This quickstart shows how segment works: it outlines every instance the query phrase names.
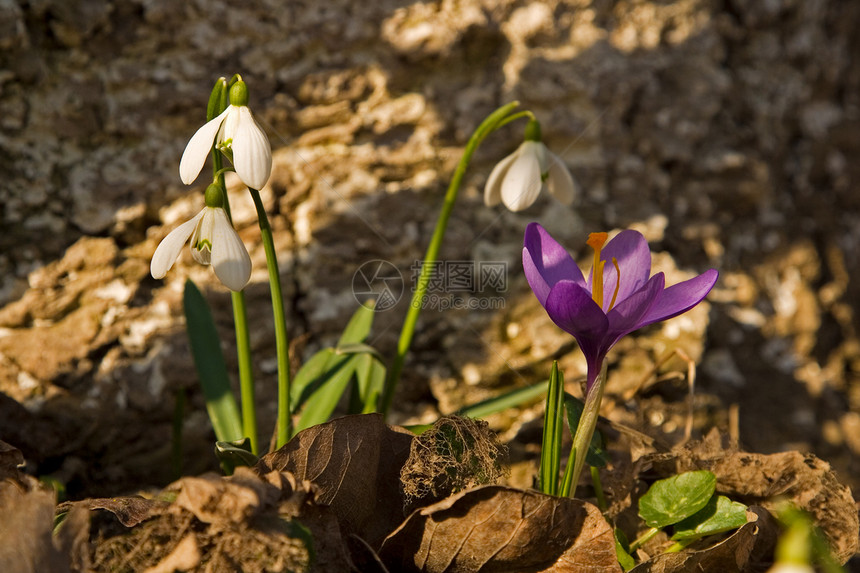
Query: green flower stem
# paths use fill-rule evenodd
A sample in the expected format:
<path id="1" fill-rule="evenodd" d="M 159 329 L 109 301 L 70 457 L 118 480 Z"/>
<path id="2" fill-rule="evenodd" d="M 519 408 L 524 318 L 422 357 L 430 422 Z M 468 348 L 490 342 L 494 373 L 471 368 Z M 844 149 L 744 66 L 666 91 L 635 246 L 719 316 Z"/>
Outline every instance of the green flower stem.
<path id="1" fill-rule="evenodd" d="M 233 309 L 240 387 L 243 434 L 250 439 L 252 453 L 258 455 L 258 442 L 255 400 L 255 388 L 251 356 L 249 332 L 248 328 L 246 303 L 244 291 L 231 291 L 231 300 Z M 224 190 L 223 197 L 223 207 L 228 217 L 232 223 L 231 212 L 225 182 L 222 158 L 222 154 L 214 148 L 212 152 L 214 170 L 219 183 Z"/>
<path id="2" fill-rule="evenodd" d="M 629 545 L 629 552 L 631 555 L 634 554 L 637 549 L 649 541 L 658 534 L 661 530 L 657 528 L 652 527 L 633 542 Z"/>
<path id="3" fill-rule="evenodd" d="M 431 276 L 458 193 L 464 176 L 472 156 L 484 138 L 500 126 L 511 112 L 518 106 L 520 102 L 512 102 L 497 109 L 484 120 L 472 135 L 465 148 L 463 154 L 450 182 L 439 217 L 424 258 L 421 271 L 402 328 L 395 358 L 388 372 L 381 398 L 381 413 L 387 417 L 396 387 L 399 381 L 406 355 L 409 350 Z"/>
<path id="4" fill-rule="evenodd" d="M 278 395 L 276 448 L 280 448 L 290 439 L 292 431 L 290 413 L 290 374 L 289 341 L 277 259 L 271 227 L 258 190 L 249 188 L 252 197 L 257 211 L 262 240 L 266 256 L 272 301 L 276 341 L 276 350 L 278 369 Z"/>
<path id="5" fill-rule="evenodd" d="M 695 538 L 690 538 L 677 541 L 663 553 L 673 553 L 678 552 L 684 549 L 698 539 Z"/>
<path id="6" fill-rule="evenodd" d="M 590 466 L 590 471 L 598 507 L 604 514 L 607 511 L 608 507 L 601 480 L 598 467 Z"/>
<path id="7" fill-rule="evenodd" d="M 606 383 L 606 365 L 604 364 L 601 371 L 587 395 L 582 415 L 579 421 L 574 437 L 573 446 L 575 454 L 572 477 L 572 482 L 574 491 L 585 463 L 589 445 L 593 435 L 599 415 L 599 409 Z"/>

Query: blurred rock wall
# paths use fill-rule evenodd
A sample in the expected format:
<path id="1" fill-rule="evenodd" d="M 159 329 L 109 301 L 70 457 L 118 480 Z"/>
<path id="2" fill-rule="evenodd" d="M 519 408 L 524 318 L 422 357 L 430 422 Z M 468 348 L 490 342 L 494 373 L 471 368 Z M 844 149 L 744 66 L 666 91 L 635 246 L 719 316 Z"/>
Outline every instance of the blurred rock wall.
<path id="1" fill-rule="evenodd" d="M 710 305 L 622 343 L 615 352 L 606 413 L 675 436 L 683 425 L 685 383 L 663 382 L 635 394 L 641 378 L 668 351 L 680 347 L 699 363 L 696 427 L 730 426 L 729 407 L 739 405 L 741 441 L 752 449 L 811 448 L 846 472 L 860 470 L 860 345 L 857 338 L 860 267 L 860 39 L 860 4 L 792 0 L 568 1 L 329 2 L 117 0 L 0 0 L 0 221 L 0 393 L 0 437 L 24 449 L 36 471 L 55 474 L 83 491 L 97 483 L 124 486 L 166 479 L 173 397 L 178 388 L 188 388 L 192 397 L 187 443 L 208 455 L 208 433 L 181 322 L 181 288 L 186 276 L 206 287 L 229 351 L 231 315 L 226 291 L 185 254 L 163 282 L 148 277 L 148 260 L 162 236 L 201 207 L 205 177 L 189 189 L 179 183 L 178 162 L 186 141 L 203 120 L 207 96 L 216 77 L 241 73 L 250 86 L 252 108 L 272 140 L 276 167 L 263 195 L 275 232 L 297 359 L 334 340 L 358 304 L 352 290 L 355 273 L 366 261 L 385 260 L 400 270 L 406 292 L 397 307 L 378 314 L 372 342 L 390 356 L 407 303 L 416 261 L 420 262 L 451 174 L 469 134 L 491 110 L 515 98 L 542 121 L 545 142 L 564 159 L 581 187 L 577 203 L 566 209 L 547 197 L 519 215 L 482 206 L 482 187 L 493 164 L 520 144 L 521 124 L 505 128 L 484 142 L 468 173 L 441 255 L 446 261 L 502 262 L 508 265 L 501 306 L 480 310 L 487 293 L 463 294 L 461 308 L 424 310 L 398 401 L 398 420 L 421 420 L 547 375 L 550 357 L 560 358 L 571 381 L 585 369 L 571 339 L 552 325 L 527 288 L 520 267 L 521 236 L 527 222 L 538 219 L 584 263 L 587 232 L 633 227 L 644 231 L 670 284 L 713 266 L 722 271 Z M 274 414 L 274 348 L 264 258 L 249 196 L 229 178 L 236 223 L 256 265 L 248 293 L 264 434 Z M 511 435 L 540 409 L 497 420 Z M 663 371 L 687 371 L 677 359 Z"/>

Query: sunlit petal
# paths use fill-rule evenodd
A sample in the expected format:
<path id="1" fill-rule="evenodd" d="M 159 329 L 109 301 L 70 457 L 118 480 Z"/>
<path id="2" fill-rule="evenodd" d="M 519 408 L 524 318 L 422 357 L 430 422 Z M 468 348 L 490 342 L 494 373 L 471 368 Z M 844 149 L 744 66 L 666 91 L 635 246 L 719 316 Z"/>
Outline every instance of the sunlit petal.
<path id="1" fill-rule="evenodd" d="M 546 182 L 548 190 L 553 197 L 563 204 L 570 205 L 573 201 L 576 195 L 576 185 L 567 167 L 559 157 L 551 152 L 547 151 L 549 164 Z"/>
<path id="2" fill-rule="evenodd" d="M 215 274 L 224 285 L 234 291 L 241 291 L 249 280 L 252 266 L 250 257 L 244 244 L 228 219 L 223 209 L 214 209 L 213 217 L 214 221 L 212 243 L 212 264 Z"/>
<path id="3" fill-rule="evenodd" d="M 527 227 L 524 238 L 523 261 L 525 274 L 528 282 L 541 304 L 546 306 L 546 300 L 550 290 L 559 280 L 571 280 L 586 289 L 584 278 L 578 266 L 562 245 L 555 241 L 543 227 L 537 223 L 530 223 Z"/>
<path id="4" fill-rule="evenodd" d="M 180 161 L 180 179 L 187 185 L 192 184 L 199 174 L 210 152 L 223 120 L 229 111 L 229 107 L 224 112 L 198 129 L 187 144 Z"/>
<path id="5" fill-rule="evenodd" d="M 236 172 L 240 179 L 249 187 L 259 190 L 266 184 L 271 173 L 272 163 L 272 155 L 269 140 L 263 131 L 255 121 L 248 107 L 243 106 L 238 108 L 239 119 L 233 139 L 232 147 Z"/>
<path id="6" fill-rule="evenodd" d="M 533 204 L 537 198 L 543 186 L 539 161 L 534 153 L 522 151 L 509 168 L 502 181 L 501 188 L 501 200 L 509 210 L 516 212 L 525 209 Z M 534 142 L 525 142 L 523 146 Z"/>
<path id="7" fill-rule="evenodd" d="M 672 318 L 689 310 L 698 304 L 706 297 L 717 281 L 719 274 L 715 269 L 711 269 L 698 276 L 669 287 L 662 292 L 660 297 L 643 318 L 640 327 Z"/>
<path id="8" fill-rule="evenodd" d="M 647 242 L 641 233 L 631 230 L 624 230 L 611 239 L 601 251 L 601 259 L 605 261 L 603 284 L 604 292 L 604 298 L 603 309 L 607 311 L 615 293 L 616 285 L 618 281 L 618 273 L 611 259 L 616 258 L 621 276 L 621 281 L 616 298 L 616 303 L 619 303 L 635 292 L 641 289 L 649 280 L 651 265 L 651 253 Z M 590 277 L 590 285 L 593 277 Z"/>
<path id="9" fill-rule="evenodd" d="M 151 275 L 156 279 L 162 279 L 175 262 L 184 246 L 193 232 L 204 213 L 202 210 L 200 213 L 190 220 L 180 225 L 172 231 L 161 241 L 154 254 L 151 263 Z"/>
<path id="10" fill-rule="evenodd" d="M 485 205 L 489 207 L 495 206 L 501 202 L 501 184 L 510 167 L 518 156 L 518 152 L 514 152 L 503 159 L 494 167 L 489 176 L 485 187 L 485 191 L 484 195 Z"/>

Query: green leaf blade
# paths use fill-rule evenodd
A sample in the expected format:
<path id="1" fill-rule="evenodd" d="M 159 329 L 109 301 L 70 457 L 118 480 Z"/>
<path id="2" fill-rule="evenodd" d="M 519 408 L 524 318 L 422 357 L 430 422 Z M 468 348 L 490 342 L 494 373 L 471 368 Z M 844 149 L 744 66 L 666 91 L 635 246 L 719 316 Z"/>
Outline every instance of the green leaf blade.
<path id="1" fill-rule="evenodd" d="M 679 522 L 693 515 L 705 507 L 713 495 L 716 487 L 716 477 L 712 472 L 705 470 L 699 470 L 680 474 L 655 482 L 639 500 L 639 514 L 649 527 L 662 528 Z"/>
<path id="2" fill-rule="evenodd" d="M 747 521 L 746 512 L 747 508 L 743 503 L 735 502 L 724 496 L 714 495 L 705 507 L 698 512 L 674 525 L 674 532 L 671 539 L 676 541 L 680 540 L 695 539 L 736 529 L 744 525 Z"/>
<path id="3" fill-rule="evenodd" d="M 295 430 L 297 432 L 314 425 L 326 422 L 329 418 L 346 390 L 355 372 L 359 359 L 363 355 L 353 355 L 345 357 L 336 356 L 338 360 L 333 368 L 326 370 L 323 381 L 308 398 L 304 409 Z"/>
<path id="4" fill-rule="evenodd" d="M 190 347 L 204 396 L 209 417 L 218 440 L 229 442 L 243 438 L 241 419 L 238 406 L 232 391 L 226 365 L 214 321 L 208 303 L 196 285 L 190 279 L 185 282 L 183 301 Z"/>

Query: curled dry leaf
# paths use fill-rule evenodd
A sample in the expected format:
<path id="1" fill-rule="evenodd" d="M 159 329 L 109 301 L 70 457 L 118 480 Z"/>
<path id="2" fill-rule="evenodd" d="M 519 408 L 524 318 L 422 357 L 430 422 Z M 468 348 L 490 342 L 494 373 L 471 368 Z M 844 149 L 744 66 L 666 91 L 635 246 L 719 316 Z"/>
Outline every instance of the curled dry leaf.
<path id="1" fill-rule="evenodd" d="M 406 521 L 385 540 L 379 555 L 390 571 L 434 573 L 470 573 L 535 572 L 558 573 L 572 571 L 594 573 L 622 571 L 616 559 L 612 529 L 596 507 L 577 499 L 553 497 L 535 491 L 496 486 L 482 486 L 461 493 L 412 513 Z"/>
<path id="2" fill-rule="evenodd" d="M 399 492 L 401 469 L 408 455 L 413 435 L 406 430 L 386 425 L 379 413 L 344 417 L 303 430 L 279 450 L 262 457 L 254 469 L 261 474 L 274 470 L 291 472 L 300 480 L 308 480 L 318 488 L 320 502 L 329 505 L 337 516 L 345 533 L 360 536 L 375 548 L 403 519 L 403 501 Z"/>
<path id="3" fill-rule="evenodd" d="M 828 540 L 836 558 L 843 564 L 858 551 L 860 523 L 856 505 L 848 487 L 841 485 L 828 464 L 815 456 L 794 451 L 768 455 L 724 450 L 717 434 L 711 434 L 705 440 L 669 454 L 658 454 L 651 459 L 655 471 L 662 476 L 699 469 L 711 470 L 717 477 L 717 492 L 730 498 L 772 509 L 780 500 L 788 499 L 800 508 L 809 512 Z"/>
<path id="4" fill-rule="evenodd" d="M 772 516 L 762 507 L 752 506 L 747 511 L 747 523 L 719 543 L 699 550 L 688 550 L 676 553 L 662 553 L 634 567 L 630 573 L 678 573 L 690 571 L 741 572 L 764 570 L 763 562 L 767 562 L 772 554 L 778 532 L 778 528 Z"/>
<path id="5" fill-rule="evenodd" d="M 57 514 L 68 512 L 76 508 L 80 508 L 91 511 L 96 510 L 105 510 L 113 514 L 121 524 L 127 527 L 132 527 L 151 517 L 167 506 L 166 502 L 134 496 L 129 497 L 101 498 L 87 499 L 75 502 L 65 502 L 57 505 Z"/>

